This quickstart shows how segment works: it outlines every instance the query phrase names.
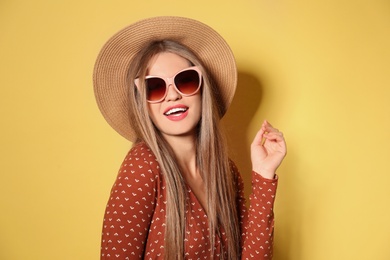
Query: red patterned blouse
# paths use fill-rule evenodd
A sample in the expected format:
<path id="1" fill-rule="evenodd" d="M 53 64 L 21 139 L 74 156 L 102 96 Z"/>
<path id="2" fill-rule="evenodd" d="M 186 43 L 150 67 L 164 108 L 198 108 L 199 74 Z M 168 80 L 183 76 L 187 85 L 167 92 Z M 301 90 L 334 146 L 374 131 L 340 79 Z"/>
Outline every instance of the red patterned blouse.
<path id="1" fill-rule="evenodd" d="M 159 169 L 159 165 L 154 155 L 144 143 L 139 143 L 130 150 L 122 164 L 115 182 L 112 188 L 111 193 L 106 209 L 103 224 L 101 247 L 101 259 L 163 259 L 164 251 L 165 211 L 166 206 L 165 183 L 163 176 Z M 252 171 L 252 193 L 250 197 L 250 210 L 246 210 L 242 179 L 236 167 L 232 164 L 232 170 L 238 177 L 239 181 L 238 188 L 239 192 L 238 205 L 239 209 L 242 239 L 241 259 L 271 259 L 273 246 L 273 231 L 274 225 L 273 208 L 277 184 L 277 179 L 269 180 Z M 207 216 L 203 208 L 189 187 L 188 190 L 189 207 L 186 213 L 187 222 L 185 236 L 185 259 L 211 259 L 208 245 L 209 237 Z M 220 247 L 225 242 L 216 237 L 215 254 L 214 259 L 219 259 Z"/>

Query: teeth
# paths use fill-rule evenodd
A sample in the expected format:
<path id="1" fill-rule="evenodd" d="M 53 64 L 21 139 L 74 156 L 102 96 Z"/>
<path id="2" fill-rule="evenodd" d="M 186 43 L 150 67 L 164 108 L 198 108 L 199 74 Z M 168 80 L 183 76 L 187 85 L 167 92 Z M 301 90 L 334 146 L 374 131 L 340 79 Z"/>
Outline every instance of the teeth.
<path id="1" fill-rule="evenodd" d="M 166 115 L 170 115 L 174 113 L 180 112 L 184 112 L 188 109 L 182 108 L 175 108 L 171 109 L 164 114 Z"/>

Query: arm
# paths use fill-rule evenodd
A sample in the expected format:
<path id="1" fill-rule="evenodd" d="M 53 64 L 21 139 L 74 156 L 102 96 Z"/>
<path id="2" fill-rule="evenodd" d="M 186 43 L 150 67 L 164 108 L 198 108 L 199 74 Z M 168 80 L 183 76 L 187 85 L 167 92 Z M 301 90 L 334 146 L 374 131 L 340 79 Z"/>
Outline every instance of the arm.
<path id="1" fill-rule="evenodd" d="M 274 222 L 274 216 L 273 209 L 277 185 L 277 179 L 271 180 L 263 178 L 255 172 L 252 172 L 252 192 L 250 196 L 250 206 L 248 211 L 246 208 L 243 192 L 240 192 L 240 201 L 241 223 L 242 245 L 242 252 L 241 259 L 272 259 L 273 248 Z M 240 190 L 243 189 L 243 184 L 240 177 Z"/>
<path id="2" fill-rule="evenodd" d="M 283 134 L 273 127 L 265 120 L 251 145 L 252 173 L 252 193 L 250 196 L 250 209 L 246 213 L 245 204 L 240 205 L 242 214 L 242 243 L 243 247 L 242 254 L 242 259 L 272 259 L 274 220 L 273 208 L 277 185 L 277 177 L 275 173 L 277 169 L 280 165 L 286 154 L 286 146 Z M 241 179 L 240 189 L 243 190 L 243 185 Z M 243 192 L 239 192 L 242 199 L 243 197 Z M 239 202 L 244 200 L 240 199 Z"/>
<path id="3" fill-rule="evenodd" d="M 246 207 L 244 192 L 244 185 L 241 177 L 236 167 L 233 165 L 233 169 L 237 175 L 239 195 L 238 193 L 238 203 L 240 216 L 241 234 L 241 259 L 272 259 L 273 240 L 274 220 L 273 208 L 277 185 L 277 179 L 269 180 L 262 177 L 258 174 L 252 171 L 252 192 L 250 196 L 250 206 L 248 211 Z"/>
<path id="4" fill-rule="evenodd" d="M 149 229 L 150 224 L 153 216 L 156 194 L 157 179 L 158 173 L 151 165 L 156 163 L 152 158 L 145 145 L 137 145 L 128 154 L 123 162 L 118 174 L 117 178 L 112 188 L 111 193 L 106 209 L 104 217 L 101 246 L 101 259 L 142 259 Z"/>

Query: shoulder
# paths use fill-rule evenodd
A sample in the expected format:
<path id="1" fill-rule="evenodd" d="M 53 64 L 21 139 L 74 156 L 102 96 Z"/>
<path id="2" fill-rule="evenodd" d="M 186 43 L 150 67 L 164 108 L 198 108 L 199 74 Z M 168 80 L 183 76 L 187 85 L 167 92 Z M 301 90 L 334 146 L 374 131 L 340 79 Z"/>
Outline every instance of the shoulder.
<path id="1" fill-rule="evenodd" d="M 125 159 L 129 159 L 133 158 L 137 160 L 139 160 L 149 162 L 151 163 L 156 162 L 156 158 L 152 151 L 151 150 L 147 145 L 147 144 L 143 142 L 135 143 L 128 153 Z"/>
<path id="2" fill-rule="evenodd" d="M 237 166 L 236 165 L 234 161 L 229 158 L 229 162 L 230 170 L 236 184 L 236 185 L 240 186 L 243 185 L 243 180 Z"/>
<path id="3" fill-rule="evenodd" d="M 150 175 L 151 174 L 158 178 L 160 171 L 159 164 L 154 154 L 148 146 L 144 142 L 140 142 L 133 145 L 133 146 L 127 154 L 121 166 L 120 172 L 125 172 L 133 174 L 141 173 Z"/>
<path id="4" fill-rule="evenodd" d="M 231 172 L 235 174 L 239 174 L 237 173 L 239 172 L 237 167 L 233 160 L 229 158 L 229 164 Z"/>
<path id="5" fill-rule="evenodd" d="M 236 179 L 241 179 L 241 176 L 239 171 L 238 168 L 234 162 L 234 161 L 229 158 L 229 164 L 231 173 L 235 178 Z"/>

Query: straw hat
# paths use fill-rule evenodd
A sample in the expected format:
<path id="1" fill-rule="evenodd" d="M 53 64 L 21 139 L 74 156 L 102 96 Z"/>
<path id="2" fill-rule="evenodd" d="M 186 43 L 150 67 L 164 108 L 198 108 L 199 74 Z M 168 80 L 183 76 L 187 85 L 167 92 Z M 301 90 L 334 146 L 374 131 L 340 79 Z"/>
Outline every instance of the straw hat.
<path id="1" fill-rule="evenodd" d="M 180 17 L 164 16 L 150 18 L 139 21 L 123 29 L 111 37 L 103 47 L 98 56 L 95 65 L 93 77 L 95 97 L 100 110 L 107 121 L 116 131 L 130 141 L 135 141 L 136 139 L 131 120 L 128 116 L 129 105 L 128 104 L 128 89 L 131 84 L 128 82 L 127 75 L 128 70 L 134 56 L 137 53 L 147 44 L 152 41 L 168 39 L 175 41 L 185 46 L 198 55 L 207 69 L 212 75 L 216 81 L 220 89 L 218 95 L 221 97 L 223 114 L 226 112 L 233 98 L 235 92 L 237 80 L 237 71 L 234 57 L 230 48 L 223 38 L 214 30 L 210 27 L 196 20 Z"/>

